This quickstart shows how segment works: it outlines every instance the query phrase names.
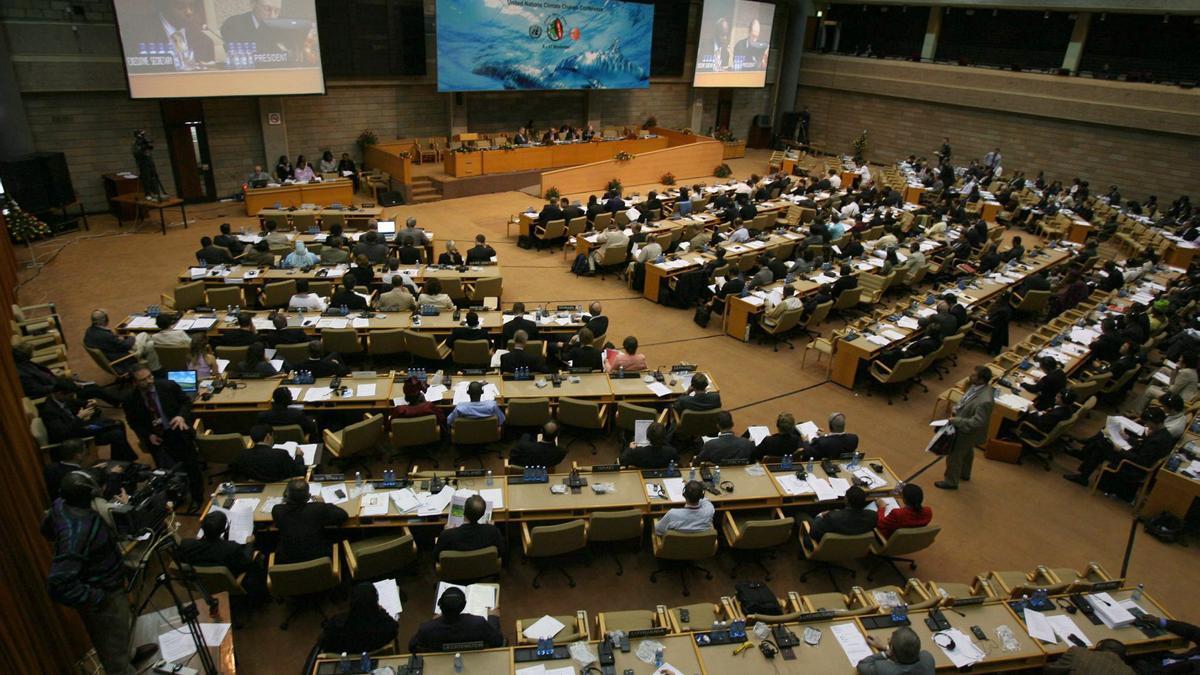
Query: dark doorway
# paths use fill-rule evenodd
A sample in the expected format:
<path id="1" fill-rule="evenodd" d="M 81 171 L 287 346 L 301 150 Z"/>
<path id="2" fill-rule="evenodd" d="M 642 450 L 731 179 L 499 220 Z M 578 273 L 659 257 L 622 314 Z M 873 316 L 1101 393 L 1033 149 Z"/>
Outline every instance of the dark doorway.
<path id="1" fill-rule="evenodd" d="M 718 95 L 718 100 L 715 125 L 717 129 L 729 129 L 732 109 L 732 90 L 728 89 L 720 89 Z"/>
<path id="2" fill-rule="evenodd" d="M 189 202 L 215 201 L 216 197 L 214 180 L 206 135 L 202 103 L 200 99 L 190 100 L 162 101 L 161 106 L 172 172 L 174 176 L 178 196 Z"/>

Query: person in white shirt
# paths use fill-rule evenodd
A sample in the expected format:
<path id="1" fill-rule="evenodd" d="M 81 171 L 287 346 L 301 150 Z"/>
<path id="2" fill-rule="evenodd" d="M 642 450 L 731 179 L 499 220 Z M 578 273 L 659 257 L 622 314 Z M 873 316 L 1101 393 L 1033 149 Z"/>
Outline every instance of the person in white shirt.
<path id="1" fill-rule="evenodd" d="M 766 326 L 775 327 L 786 312 L 802 308 L 802 303 L 795 295 L 795 288 L 789 284 L 785 284 L 782 288 L 782 297 L 781 301 L 769 310 L 763 318 L 763 322 Z"/>
<path id="2" fill-rule="evenodd" d="M 864 162 L 856 167 L 856 172 L 860 177 L 859 187 L 864 188 L 872 184 L 873 180 L 868 164 Z"/>
<path id="3" fill-rule="evenodd" d="M 1000 174 L 996 170 L 1000 167 L 1002 156 L 999 148 L 994 148 L 993 150 L 985 154 L 983 161 L 984 166 L 995 171 L 997 176 Z"/>
<path id="4" fill-rule="evenodd" d="M 141 332 L 135 337 L 134 352 L 140 361 L 153 371 L 161 371 L 161 365 L 155 348 L 162 346 L 175 346 L 190 347 L 192 338 L 184 331 L 173 328 L 176 321 L 176 315 L 168 313 L 159 315 L 156 319 L 157 333 Z"/>
<path id="5" fill-rule="evenodd" d="M 829 176 L 828 180 L 833 190 L 837 190 L 841 188 L 842 182 L 840 175 L 836 171 L 831 169 L 829 172 Z"/>
<path id="6" fill-rule="evenodd" d="M 861 211 L 860 207 L 856 201 L 851 200 L 841 208 L 840 213 L 843 220 L 848 219 L 854 219 L 859 215 Z"/>
<path id="7" fill-rule="evenodd" d="M 289 299 L 288 310 L 296 310 L 309 311 L 318 313 L 326 311 L 327 303 L 321 298 L 309 290 L 309 283 L 307 279 L 296 279 L 297 292 Z"/>
<path id="8" fill-rule="evenodd" d="M 662 246 L 655 241 L 652 240 L 645 243 L 638 252 L 635 261 L 631 261 L 627 268 L 627 274 L 632 275 L 636 265 L 640 263 L 644 264 L 655 260 L 663 254 Z"/>
<path id="9" fill-rule="evenodd" d="M 728 241 L 736 243 L 744 243 L 750 241 L 750 234 L 748 229 L 742 220 L 740 218 L 734 220 L 734 228 L 730 235 Z"/>
<path id="10" fill-rule="evenodd" d="M 694 480 L 687 482 L 682 490 L 685 501 L 685 506 L 669 509 L 655 525 L 655 534 L 660 537 L 672 530 L 684 532 L 701 532 L 713 529 L 714 506 L 709 500 L 703 498 L 704 486 L 700 481 Z"/>
<path id="11" fill-rule="evenodd" d="M 589 264 L 590 270 L 594 272 L 596 265 L 598 265 L 602 259 L 604 250 L 612 248 L 623 248 L 627 249 L 629 245 L 629 238 L 621 228 L 613 221 L 607 230 L 598 235 L 595 242 L 596 246 L 589 258 Z"/>

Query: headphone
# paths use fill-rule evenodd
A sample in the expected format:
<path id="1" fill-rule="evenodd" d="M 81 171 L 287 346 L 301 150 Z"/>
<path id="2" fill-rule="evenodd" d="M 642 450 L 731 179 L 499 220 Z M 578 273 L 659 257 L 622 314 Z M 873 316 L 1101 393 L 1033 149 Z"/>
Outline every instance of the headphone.
<path id="1" fill-rule="evenodd" d="M 932 633 L 932 638 L 935 644 L 945 649 L 952 651 L 956 648 L 956 644 L 953 638 L 946 633 L 942 632 Z"/>
<path id="2" fill-rule="evenodd" d="M 719 488 L 726 493 L 733 493 L 735 488 L 733 483 L 729 480 L 724 480 L 719 483 Z"/>

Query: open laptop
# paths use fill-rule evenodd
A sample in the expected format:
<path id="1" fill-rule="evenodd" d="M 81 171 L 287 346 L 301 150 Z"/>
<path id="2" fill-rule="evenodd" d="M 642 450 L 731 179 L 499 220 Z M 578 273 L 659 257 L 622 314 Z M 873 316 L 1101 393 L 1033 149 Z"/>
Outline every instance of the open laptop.
<path id="1" fill-rule="evenodd" d="M 394 238 L 396 233 L 396 225 L 395 221 L 377 221 L 376 230 L 382 236 L 384 240 L 390 240 Z"/>
<path id="2" fill-rule="evenodd" d="M 168 371 L 167 378 L 179 385 L 184 393 L 194 397 L 198 391 L 198 379 L 196 370 L 184 370 L 182 371 Z"/>

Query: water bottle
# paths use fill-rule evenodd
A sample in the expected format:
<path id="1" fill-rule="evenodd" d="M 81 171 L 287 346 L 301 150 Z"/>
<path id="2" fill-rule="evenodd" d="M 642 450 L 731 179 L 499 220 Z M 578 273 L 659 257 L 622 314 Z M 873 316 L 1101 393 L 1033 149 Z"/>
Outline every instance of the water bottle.
<path id="1" fill-rule="evenodd" d="M 463 662 L 461 653 L 455 653 L 453 660 L 453 666 L 455 672 L 463 672 Z"/>
<path id="2" fill-rule="evenodd" d="M 619 368 L 618 375 L 619 379 L 623 379 L 624 375 L 624 368 L 622 364 Z"/>
<path id="3" fill-rule="evenodd" d="M 493 474 L 492 470 L 488 469 L 486 473 L 485 482 L 486 486 L 492 486 L 494 481 Z"/>
<path id="4" fill-rule="evenodd" d="M 689 466 L 689 473 L 688 478 L 689 482 L 696 480 L 696 470 L 695 466 Z"/>
<path id="5" fill-rule="evenodd" d="M 713 484 L 718 486 L 721 481 L 721 468 L 719 465 L 714 467 L 712 475 L 713 475 Z"/>
<path id="6" fill-rule="evenodd" d="M 348 656 L 347 652 L 342 652 L 339 659 L 337 672 L 342 673 L 349 673 L 351 670 L 351 662 Z"/>
<path id="7" fill-rule="evenodd" d="M 1183 459 L 1181 453 L 1175 452 L 1168 458 L 1166 466 L 1167 470 L 1173 472 L 1177 471 L 1181 466 Z"/>
<path id="8" fill-rule="evenodd" d="M 788 453 L 783 456 L 781 462 L 781 468 L 785 470 L 791 470 L 793 466 L 793 457 L 792 453 Z"/>
<path id="9" fill-rule="evenodd" d="M 664 651 L 661 647 L 655 650 L 655 659 L 654 661 L 656 669 L 662 667 L 664 663 Z"/>
<path id="10" fill-rule="evenodd" d="M 1027 594 L 1023 594 L 1020 602 L 1019 609 L 1023 610 L 1030 607 L 1029 601 L 1029 597 Z"/>
<path id="11" fill-rule="evenodd" d="M 901 602 L 892 607 L 891 616 L 893 623 L 897 624 L 901 624 L 907 620 L 907 604 Z"/>
<path id="12" fill-rule="evenodd" d="M 1141 602 L 1143 598 L 1144 592 L 1144 583 L 1139 583 L 1134 591 L 1131 596 L 1132 600 L 1135 602 Z"/>
<path id="13" fill-rule="evenodd" d="M 814 467 L 814 459 L 810 457 L 807 462 L 806 469 L 806 473 L 812 474 Z"/>
<path id="14" fill-rule="evenodd" d="M 674 460 L 670 460 L 668 464 L 667 470 L 668 476 L 673 476 L 676 471 L 676 464 Z"/>
<path id="15" fill-rule="evenodd" d="M 363 673 L 368 673 L 372 671 L 370 654 L 365 651 L 361 653 L 361 658 L 359 670 Z"/>
<path id="16" fill-rule="evenodd" d="M 363 485 L 363 480 L 361 471 L 355 471 L 355 486 L 361 489 Z"/>

